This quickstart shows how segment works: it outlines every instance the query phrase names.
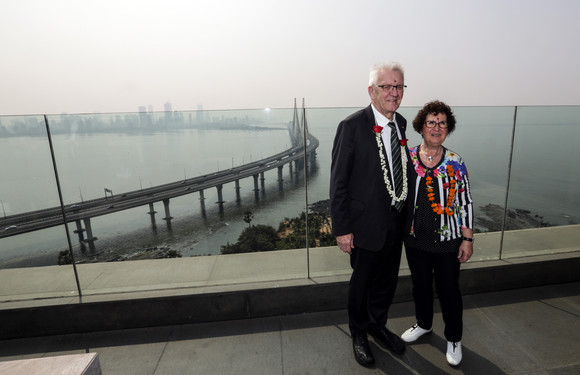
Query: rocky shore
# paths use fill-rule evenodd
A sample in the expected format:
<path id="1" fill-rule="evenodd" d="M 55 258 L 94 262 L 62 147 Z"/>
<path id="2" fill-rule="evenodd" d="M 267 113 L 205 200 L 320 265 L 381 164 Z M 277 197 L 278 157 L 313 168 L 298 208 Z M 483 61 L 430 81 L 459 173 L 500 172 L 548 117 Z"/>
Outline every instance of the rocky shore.
<path id="1" fill-rule="evenodd" d="M 181 257 L 182 253 L 194 246 L 205 237 L 219 235 L 219 229 L 227 224 L 216 219 L 210 223 L 206 222 L 202 225 L 181 225 L 176 221 L 172 232 L 161 230 L 152 237 L 149 228 L 130 233 L 126 233 L 107 239 L 98 239 L 98 250 L 94 251 L 87 249 L 82 250 L 75 244 L 75 261 L 80 264 L 85 263 L 110 262 L 130 260 L 155 259 Z M 475 220 L 475 233 L 500 231 L 504 218 L 504 208 L 495 204 L 489 204 L 478 207 Z M 553 226 L 545 221 L 543 217 L 523 209 L 509 209 L 505 217 L 507 230 L 512 230 Z M 50 254 L 36 255 L 33 259 L 29 257 L 14 259 L 5 259 L 0 262 L 0 268 L 14 268 L 55 265 L 59 262 L 66 263 L 66 254 L 57 252 Z M 330 216 L 329 200 L 322 200 L 309 205 L 309 212 Z"/>
<path id="2" fill-rule="evenodd" d="M 490 203 L 484 206 L 479 206 L 476 214 L 475 221 L 476 232 L 492 232 L 501 230 L 504 217 L 504 208 L 498 205 Z M 519 209 L 507 209 L 506 220 L 506 229 L 511 230 L 546 227 L 553 226 L 553 225 L 545 221 L 543 217 L 533 213 L 529 210 Z M 330 215 L 329 199 L 311 204 L 309 209 L 314 212 Z"/>
<path id="3" fill-rule="evenodd" d="M 532 228 L 548 227 L 553 225 L 545 221 L 543 217 L 533 213 L 529 210 L 519 209 L 515 209 L 508 209 L 505 215 L 505 226 L 506 230 L 512 230 Z M 475 222 L 476 227 L 479 231 L 488 232 L 500 231 L 501 229 L 504 218 L 504 208 L 495 204 L 487 204 L 489 205 L 479 207 L 480 211 L 478 215 L 476 215 Z"/>
<path id="4" fill-rule="evenodd" d="M 197 234 L 182 230 L 178 226 L 173 233 L 159 233 L 155 242 L 140 240 L 141 235 L 128 234 L 110 241 L 101 241 L 98 252 L 92 254 L 87 250 L 83 252 L 79 252 L 76 258 L 77 263 L 89 263 L 149 259 L 158 259 L 172 257 L 180 257 L 182 250 L 194 245 L 199 239 L 199 235 L 211 235 L 225 224 L 215 221 L 206 232 Z M 478 207 L 475 221 L 475 229 L 476 233 L 487 232 L 492 232 L 501 230 L 504 214 L 503 207 L 495 204 L 489 204 Z M 553 226 L 549 223 L 544 221 L 542 217 L 527 210 L 519 209 L 509 209 L 506 216 L 506 229 L 511 230 Z M 322 214 L 330 217 L 330 211 L 329 200 L 322 200 L 309 205 L 310 212 Z"/>

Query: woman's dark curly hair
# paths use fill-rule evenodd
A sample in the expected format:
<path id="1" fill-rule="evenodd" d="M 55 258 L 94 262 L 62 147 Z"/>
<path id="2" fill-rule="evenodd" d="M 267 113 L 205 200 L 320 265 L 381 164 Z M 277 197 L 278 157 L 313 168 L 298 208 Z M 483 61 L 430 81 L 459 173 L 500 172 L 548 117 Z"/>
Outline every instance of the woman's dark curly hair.
<path id="1" fill-rule="evenodd" d="M 448 125 L 447 129 L 449 135 L 453 132 L 455 128 L 456 120 L 452 111 L 450 107 L 446 104 L 440 101 L 436 100 L 426 104 L 418 113 L 413 121 L 413 128 L 420 134 L 423 129 L 426 118 L 429 114 L 445 114 L 447 118 Z"/>

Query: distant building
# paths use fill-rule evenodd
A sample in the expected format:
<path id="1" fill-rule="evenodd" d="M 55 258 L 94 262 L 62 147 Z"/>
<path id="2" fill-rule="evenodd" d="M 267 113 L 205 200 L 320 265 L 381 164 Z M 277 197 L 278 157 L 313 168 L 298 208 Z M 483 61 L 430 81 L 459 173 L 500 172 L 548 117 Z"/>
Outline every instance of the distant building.
<path id="1" fill-rule="evenodd" d="M 196 117 L 198 123 L 200 123 L 204 122 L 204 117 L 203 106 L 202 104 L 198 104 L 197 106 L 197 110 Z"/>

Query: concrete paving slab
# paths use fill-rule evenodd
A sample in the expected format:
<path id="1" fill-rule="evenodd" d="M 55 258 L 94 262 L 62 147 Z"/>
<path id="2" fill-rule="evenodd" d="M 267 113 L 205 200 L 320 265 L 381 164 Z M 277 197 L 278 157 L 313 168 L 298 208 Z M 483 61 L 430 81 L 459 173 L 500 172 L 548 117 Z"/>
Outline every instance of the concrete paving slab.
<path id="1" fill-rule="evenodd" d="M 61 356 L 54 356 L 42 358 L 37 358 L 25 360 L 20 360 L 4 362 L 0 362 L 0 374 L 21 375 L 65 374 L 70 375 L 102 375 L 97 353 L 91 353 L 89 354 L 80 354 Z"/>
<path id="2" fill-rule="evenodd" d="M 499 259 L 499 251 L 501 243 L 501 232 L 486 232 L 484 233 L 479 233 L 475 234 L 474 251 L 472 257 L 472 261 L 490 260 Z"/>
<path id="3" fill-rule="evenodd" d="M 1 279 L 0 288 L 0 301 L 12 301 L 16 300 L 65 297 L 77 294 L 77 288 L 73 268 L 69 266 L 48 266 L 46 267 L 40 267 L 9 269 L 0 270 Z"/>
<path id="4" fill-rule="evenodd" d="M 282 344 L 284 352 L 284 371 L 291 374 L 301 374 L 312 373 L 310 369 L 317 369 L 322 374 L 332 374 L 336 368 L 343 368 L 345 373 L 354 373 L 360 366 L 351 360 L 348 350 L 351 344 L 351 338 L 346 324 L 337 322 L 345 319 L 336 320 L 336 312 L 331 312 L 323 315 L 311 314 L 292 317 L 281 317 L 282 329 Z M 345 315 L 342 310 L 339 315 Z"/>
<path id="5" fill-rule="evenodd" d="M 352 269 L 350 265 L 350 257 L 335 246 L 330 247 L 310 249 L 309 255 L 309 259 L 311 276 L 316 277 L 322 276 L 345 275 L 349 275 L 352 273 Z"/>
<path id="6" fill-rule="evenodd" d="M 101 364 L 103 375 L 112 374 L 154 374 L 167 345 L 166 341 L 156 342 L 136 343 L 129 345 L 99 346 L 90 347 L 91 352 L 99 353 L 99 356 L 104 356 L 108 359 L 106 364 Z"/>
<path id="7" fill-rule="evenodd" d="M 268 280 L 298 279 L 307 277 L 307 264 L 306 249 L 299 249 L 295 250 L 285 250 L 269 252 L 263 252 L 227 255 L 218 257 L 210 278 L 209 283 L 216 285 L 227 283 L 250 283 Z"/>
<path id="8" fill-rule="evenodd" d="M 165 374 L 224 374 L 233 371 L 240 374 L 277 374 L 282 372 L 282 351 L 279 327 L 279 323 L 274 319 L 269 319 L 231 322 L 211 323 L 193 326 L 176 327 L 173 332 L 172 339 L 167 345 L 155 372 L 156 375 Z"/>
<path id="9" fill-rule="evenodd" d="M 517 342 L 518 337 L 513 337 L 496 325 L 497 323 L 491 320 L 489 314 L 479 308 L 473 308 L 468 310 L 464 315 L 464 338 L 463 343 L 466 349 L 469 349 L 473 353 L 472 357 L 476 357 L 485 358 L 493 363 L 499 369 L 497 373 L 504 373 L 512 371 L 521 371 L 521 373 L 528 373 L 539 369 L 529 354 L 522 351 Z M 464 364 L 472 363 L 466 353 L 466 360 Z"/>
<path id="10" fill-rule="evenodd" d="M 169 288 L 177 286 L 186 286 L 193 287 L 206 285 L 216 261 L 216 257 L 198 257 L 182 259 L 162 259 L 90 264 L 77 265 L 83 294 L 111 293 L 128 291 L 160 289 Z"/>
<path id="11" fill-rule="evenodd" d="M 501 253 L 505 257 L 520 257 L 526 254 L 533 254 L 537 255 L 563 252 L 576 251 L 580 242 L 580 225 L 570 225 L 568 226 L 563 226 L 506 231 L 504 235 L 503 244 L 504 251 Z"/>
<path id="12" fill-rule="evenodd" d="M 510 343 L 529 357 L 521 361 L 510 361 L 515 368 L 523 368 L 528 362 L 536 365 L 540 362 L 543 366 L 556 367 L 570 365 L 570 360 L 576 361 L 580 339 L 577 334 L 580 330 L 580 319 L 568 313 L 547 305 L 540 301 L 521 303 L 499 308 L 485 308 L 484 312 L 494 324 L 497 330 L 512 338 L 514 342 Z M 502 318 L 498 320 L 498 314 L 507 314 Z"/>

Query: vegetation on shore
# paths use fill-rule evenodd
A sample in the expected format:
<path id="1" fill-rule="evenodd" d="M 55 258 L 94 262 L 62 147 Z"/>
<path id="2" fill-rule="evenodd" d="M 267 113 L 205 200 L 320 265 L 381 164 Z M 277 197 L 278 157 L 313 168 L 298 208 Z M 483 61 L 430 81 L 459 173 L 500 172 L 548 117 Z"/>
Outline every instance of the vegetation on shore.
<path id="1" fill-rule="evenodd" d="M 327 214 L 318 212 L 308 213 L 308 233 L 306 233 L 306 213 L 303 211 L 298 217 L 292 218 L 285 218 L 279 225 L 277 231 L 274 227 L 266 225 L 252 225 L 253 213 L 247 210 L 244 214 L 244 220 L 249 226 L 243 230 L 239 237 L 237 242 L 233 244 L 228 244 L 221 247 L 221 254 L 229 254 L 276 250 L 304 248 L 308 239 L 308 247 L 317 247 L 332 246 L 336 244 L 331 232 L 331 227 L 330 220 Z"/>

